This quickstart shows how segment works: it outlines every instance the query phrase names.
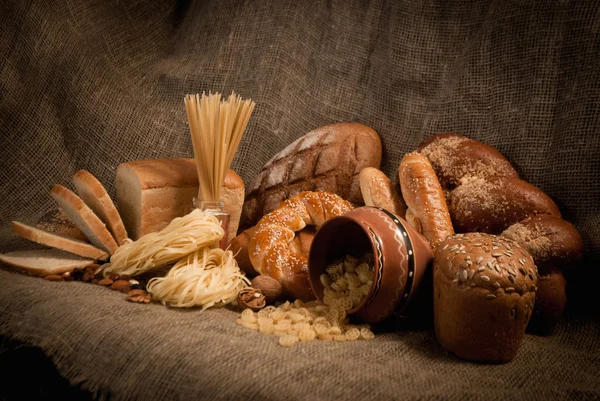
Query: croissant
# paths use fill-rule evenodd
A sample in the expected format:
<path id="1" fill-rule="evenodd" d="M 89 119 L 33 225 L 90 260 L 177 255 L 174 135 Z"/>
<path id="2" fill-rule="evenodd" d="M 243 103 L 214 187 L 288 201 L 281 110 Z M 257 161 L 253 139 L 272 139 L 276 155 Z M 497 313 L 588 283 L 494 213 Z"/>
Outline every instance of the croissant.
<path id="1" fill-rule="evenodd" d="M 276 279 L 282 284 L 283 292 L 288 296 L 305 301 L 314 299 L 309 280 L 307 257 L 296 248 L 290 245 L 294 240 L 296 233 L 308 226 L 320 227 L 325 221 L 333 217 L 342 215 L 353 209 L 352 205 L 337 195 L 326 192 L 302 192 L 284 201 L 274 210 L 261 218 L 254 228 L 254 233 L 248 245 L 248 256 L 252 265 L 258 274 L 266 274 Z"/>

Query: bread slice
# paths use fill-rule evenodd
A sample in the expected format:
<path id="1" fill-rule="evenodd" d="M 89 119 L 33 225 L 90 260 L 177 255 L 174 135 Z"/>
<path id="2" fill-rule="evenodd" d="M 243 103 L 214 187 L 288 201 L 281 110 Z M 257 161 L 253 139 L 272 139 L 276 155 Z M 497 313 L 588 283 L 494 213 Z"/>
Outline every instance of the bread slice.
<path id="1" fill-rule="evenodd" d="M 64 212 L 59 208 L 49 211 L 40 217 L 35 226 L 36 228 L 65 236 L 89 243 L 89 240 L 74 223 L 70 221 Z"/>
<path id="2" fill-rule="evenodd" d="M 83 200 L 92 210 L 106 225 L 119 245 L 123 245 L 128 237 L 128 235 L 120 215 L 109 195 L 99 180 L 86 170 L 81 170 L 73 176 L 73 182 L 79 195 Z"/>
<path id="3" fill-rule="evenodd" d="M 43 250 L 17 251 L 0 254 L 0 261 L 6 264 L 23 270 L 38 276 L 46 276 L 54 274 L 60 274 L 74 270 L 72 269 L 82 268 L 94 264 L 94 260 L 86 259 L 58 249 L 45 249 Z"/>
<path id="4" fill-rule="evenodd" d="M 51 196 L 64 211 L 67 215 L 90 240 L 92 244 L 99 248 L 108 251 L 111 255 L 115 252 L 118 246 L 114 239 L 104 224 L 92 210 L 74 193 L 60 184 L 55 184 L 51 191 Z"/>
<path id="5" fill-rule="evenodd" d="M 106 252 L 93 246 L 93 245 L 62 235 L 42 230 L 13 220 L 12 225 L 12 231 L 16 234 L 26 239 L 49 247 L 63 250 L 80 256 L 97 260 L 106 260 L 109 256 Z"/>

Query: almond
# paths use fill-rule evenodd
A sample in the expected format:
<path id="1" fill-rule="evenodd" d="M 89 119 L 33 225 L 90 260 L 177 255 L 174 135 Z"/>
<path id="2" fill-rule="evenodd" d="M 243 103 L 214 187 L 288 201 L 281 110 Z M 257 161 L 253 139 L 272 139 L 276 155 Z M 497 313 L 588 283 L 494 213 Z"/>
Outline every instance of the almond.
<path id="1" fill-rule="evenodd" d="M 56 274 L 52 275 L 49 275 L 43 278 L 46 280 L 51 281 L 63 281 L 64 279 L 61 275 L 57 275 Z"/>
<path id="2" fill-rule="evenodd" d="M 116 280 L 110 287 L 110 289 L 123 292 L 128 293 L 130 289 L 129 282 L 125 280 Z"/>
<path id="3" fill-rule="evenodd" d="M 113 280 L 109 278 L 104 278 L 106 279 L 99 280 L 98 283 L 99 285 L 106 286 L 111 286 L 114 282 Z"/>

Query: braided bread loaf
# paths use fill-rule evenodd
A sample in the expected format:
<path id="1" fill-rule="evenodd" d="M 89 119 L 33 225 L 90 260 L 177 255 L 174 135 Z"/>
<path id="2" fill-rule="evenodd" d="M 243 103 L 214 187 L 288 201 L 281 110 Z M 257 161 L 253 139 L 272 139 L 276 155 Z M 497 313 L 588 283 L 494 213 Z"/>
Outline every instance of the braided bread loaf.
<path id="1" fill-rule="evenodd" d="M 505 157 L 492 147 L 457 134 L 438 134 L 427 139 L 418 147 L 418 151 L 427 157 L 435 171 L 444 190 L 454 229 L 459 233 L 472 232 L 482 232 L 500 235 L 513 240 L 528 251 L 532 256 L 541 275 L 547 275 L 556 268 L 565 269 L 578 262 L 582 255 L 583 243 L 580 235 L 573 225 L 562 219 L 559 209 L 550 197 L 538 188 L 520 179 L 517 173 Z M 537 309 L 553 303 L 544 298 L 548 292 L 538 294 Z M 557 315 L 541 311 L 536 315 Z M 563 280 L 558 284 L 565 285 Z"/>
<path id="2" fill-rule="evenodd" d="M 308 225 L 319 227 L 327 220 L 333 217 L 343 215 L 352 209 L 351 204 L 337 195 L 326 192 L 302 192 L 284 201 L 274 210 L 261 218 L 254 228 L 254 233 L 248 245 L 248 256 L 254 268 L 258 274 L 266 274 L 278 280 L 282 285 L 284 294 L 305 301 L 314 299 L 308 277 L 308 265 L 306 256 L 290 245 L 294 240 L 297 232 L 303 229 Z"/>
<path id="3" fill-rule="evenodd" d="M 427 157 L 435 171 L 444 190 L 455 232 L 483 232 L 493 234 L 502 234 L 518 243 L 530 252 L 539 268 L 554 266 L 567 266 L 577 261 L 582 254 L 582 243 L 580 235 L 572 225 L 562 219 L 559 209 L 550 197 L 538 188 L 520 179 L 508 160 L 492 147 L 457 134 L 439 134 L 425 140 L 417 150 Z"/>

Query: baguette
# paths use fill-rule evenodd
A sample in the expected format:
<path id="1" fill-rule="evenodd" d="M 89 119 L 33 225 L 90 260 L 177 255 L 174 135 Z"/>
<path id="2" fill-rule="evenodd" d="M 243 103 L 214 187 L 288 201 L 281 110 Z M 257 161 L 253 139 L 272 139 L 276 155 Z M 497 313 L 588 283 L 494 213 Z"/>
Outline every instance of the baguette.
<path id="1" fill-rule="evenodd" d="M 404 218 L 406 213 L 406 205 L 402 199 L 395 190 L 387 176 L 381 171 L 373 167 L 367 167 L 360 171 L 360 188 L 363 199 L 366 206 L 372 206 L 381 207 L 395 214 L 400 217 Z"/>
<path id="2" fill-rule="evenodd" d="M 409 153 L 403 157 L 398 171 L 402 195 L 408 207 L 407 214 L 409 223 L 424 235 L 433 249 L 447 237 L 455 234 L 443 191 L 432 167 L 426 157 L 418 153 Z"/>

